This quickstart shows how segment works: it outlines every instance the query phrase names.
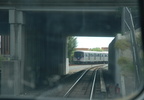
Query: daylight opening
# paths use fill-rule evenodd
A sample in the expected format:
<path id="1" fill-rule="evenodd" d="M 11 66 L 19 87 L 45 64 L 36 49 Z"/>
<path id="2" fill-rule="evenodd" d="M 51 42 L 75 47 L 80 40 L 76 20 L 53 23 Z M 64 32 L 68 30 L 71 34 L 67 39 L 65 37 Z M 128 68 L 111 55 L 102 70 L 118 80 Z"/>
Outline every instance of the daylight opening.
<path id="1" fill-rule="evenodd" d="M 70 64 L 76 64 L 80 63 L 85 64 L 92 63 L 90 64 L 99 63 L 108 63 L 108 49 L 109 45 L 114 38 L 115 37 L 97 37 L 81 36 L 70 36 L 72 37 L 68 37 L 68 55 Z M 104 58 L 105 56 L 106 58 L 106 59 Z"/>

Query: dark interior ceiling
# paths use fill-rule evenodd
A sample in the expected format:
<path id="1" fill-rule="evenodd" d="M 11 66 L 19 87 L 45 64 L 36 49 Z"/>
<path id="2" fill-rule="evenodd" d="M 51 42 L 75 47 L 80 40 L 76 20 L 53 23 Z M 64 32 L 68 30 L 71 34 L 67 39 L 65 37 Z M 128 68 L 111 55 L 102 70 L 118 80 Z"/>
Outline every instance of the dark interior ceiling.
<path id="1" fill-rule="evenodd" d="M 117 12 L 96 12 L 65 12 L 60 11 L 62 12 L 26 12 L 27 23 L 25 24 L 34 24 L 32 25 L 40 24 L 42 24 L 38 26 L 42 28 L 40 29 L 45 29 L 46 33 L 50 34 L 57 35 L 61 34 L 67 36 L 73 35 L 74 36 L 109 36 L 107 37 L 115 36 L 116 33 L 120 33 L 121 29 L 121 15 Z"/>
<path id="2" fill-rule="evenodd" d="M 120 9 L 124 6 L 136 7 L 137 5 L 137 0 L 0 0 L 0 9 L 10 9 L 10 7 L 15 7 L 15 9 L 25 11 L 28 16 L 38 16 L 32 19 L 39 20 L 42 18 L 44 18 L 46 22 L 46 26 L 47 32 L 54 34 L 76 35 L 79 36 L 115 36 L 116 33 L 120 33 L 121 31 L 121 10 L 119 10 L 120 7 Z M 0 16 L 1 18 L 2 16 L 0 23 L 1 29 L 0 33 L 8 33 L 9 31 L 8 15 L 8 11 L 6 11 L 6 14 L 2 15 L 2 12 Z M 53 8 L 49 11 L 48 7 L 53 7 L 57 10 L 60 8 L 57 7 L 67 7 L 63 9 L 59 9 L 61 10 L 59 11 L 53 11 L 54 10 Z M 90 7 L 99 7 L 95 9 L 94 10 L 95 11 L 90 11 L 94 9 L 93 8 L 87 9 Z M 116 11 L 111 11 L 113 12 L 106 11 L 108 10 L 118 10 Z M 3 20 L 4 16 L 7 16 L 4 18 L 8 20 L 4 21 Z M 83 9 L 85 10 L 89 10 L 89 11 L 84 12 Z M 76 7 L 82 7 L 82 9 L 77 8 Z M 68 6 L 68 11 L 65 11 Z M 76 8 L 73 12 L 72 10 L 75 8 Z"/>
<path id="3" fill-rule="evenodd" d="M 115 36 L 115 34 L 120 33 L 121 33 L 121 11 L 109 12 L 97 12 L 91 11 L 93 12 L 83 11 L 50 11 L 40 12 L 30 11 L 26 11 L 25 14 L 27 18 L 27 19 L 31 19 L 24 25 L 35 23 L 39 24 L 39 27 L 43 27 L 40 29 L 45 29 L 47 33 L 52 34 L 62 34 L 68 36 L 72 35 L 75 36 L 109 36 L 107 37 Z M 0 28 L 1 26 L 0 33 L 3 34 L 7 34 L 9 33 L 10 25 L 8 21 L 8 11 L 0 11 L 1 15 L 0 16 Z M 36 23 L 39 22 L 41 23 Z"/>

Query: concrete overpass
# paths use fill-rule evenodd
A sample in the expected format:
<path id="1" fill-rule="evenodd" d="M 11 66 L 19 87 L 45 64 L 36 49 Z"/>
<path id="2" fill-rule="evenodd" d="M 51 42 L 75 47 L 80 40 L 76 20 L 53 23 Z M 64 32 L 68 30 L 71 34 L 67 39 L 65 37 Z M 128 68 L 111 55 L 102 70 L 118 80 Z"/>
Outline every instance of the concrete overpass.
<path id="1" fill-rule="evenodd" d="M 48 83 L 47 78 L 53 75 L 62 75 L 66 74 L 66 57 L 67 59 L 66 38 L 68 36 L 115 36 L 115 34 L 121 32 L 121 13 L 122 6 L 128 6 L 132 8 L 136 6 L 135 0 L 129 0 L 126 2 L 124 2 L 117 0 L 114 3 L 113 0 L 105 1 L 99 0 L 90 2 L 86 0 L 82 2 L 81 0 L 76 1 L 72 0 L 68 2 L 64 0 L 60 2 L 58 1 L 50 1 L 44 0 L 43 2 L 31 0 L 32 1 L 26 0 L 14 0 L 13 2 L 10 0 L 6 0 L 4 1 L 0 1 L 0 33 L 4 35 L 10 35 L 10 56 L 7 61 L 4 61 L 2 67 L 2 84 L 1 93 L 4 94 L 16 95 L 22 92 L 27 89 L 32 88 L 36 88 L 42 85 L 47 85 Z M 11 80 L 12 84 L 10 87 L 7 80 Z"/>

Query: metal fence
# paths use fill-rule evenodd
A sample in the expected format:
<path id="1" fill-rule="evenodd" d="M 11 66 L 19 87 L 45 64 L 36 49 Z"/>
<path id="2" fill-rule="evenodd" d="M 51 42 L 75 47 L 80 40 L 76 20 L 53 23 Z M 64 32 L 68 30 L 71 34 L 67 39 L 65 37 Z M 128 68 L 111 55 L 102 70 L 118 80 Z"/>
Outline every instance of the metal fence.
<path id="1" fill-rule="evenodd" d="M 124 7 L 123 9 L 122 20 L 122 34 L 129 37 L 129 39 L 131 43 L 131 48 L 133 59 L 133 64 L 135 69 L 136 77 L 136 88 L 138 88 L 140 86 L 141 82 L 141 69 L 140 71 L 141 64 L 139 55 L 138 51 L 139 53 L 138 45 L 136 40 L 136 36 L 134 23 L 133 18 L 131 11 L 128 7 Z"/>

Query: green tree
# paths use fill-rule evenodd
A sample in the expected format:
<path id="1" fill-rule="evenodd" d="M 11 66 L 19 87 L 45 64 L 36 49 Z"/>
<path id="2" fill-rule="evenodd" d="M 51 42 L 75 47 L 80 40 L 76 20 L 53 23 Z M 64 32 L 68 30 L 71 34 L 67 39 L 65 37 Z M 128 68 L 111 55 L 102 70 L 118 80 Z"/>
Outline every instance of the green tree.
<path id="1" fill-rule="evenodd" d="M 90 51 L 104 51 L 102 49 L 98 48 L 94 48 L 90 49 Z"/>
<path id="2" fill-rule="evenodd" d="M 77 38 L 73 36 L 69 36 L 67 39 L 68 47 L 68 57 L 71 64 L 74 53 L 75 49 L 77 46 Z"/>

